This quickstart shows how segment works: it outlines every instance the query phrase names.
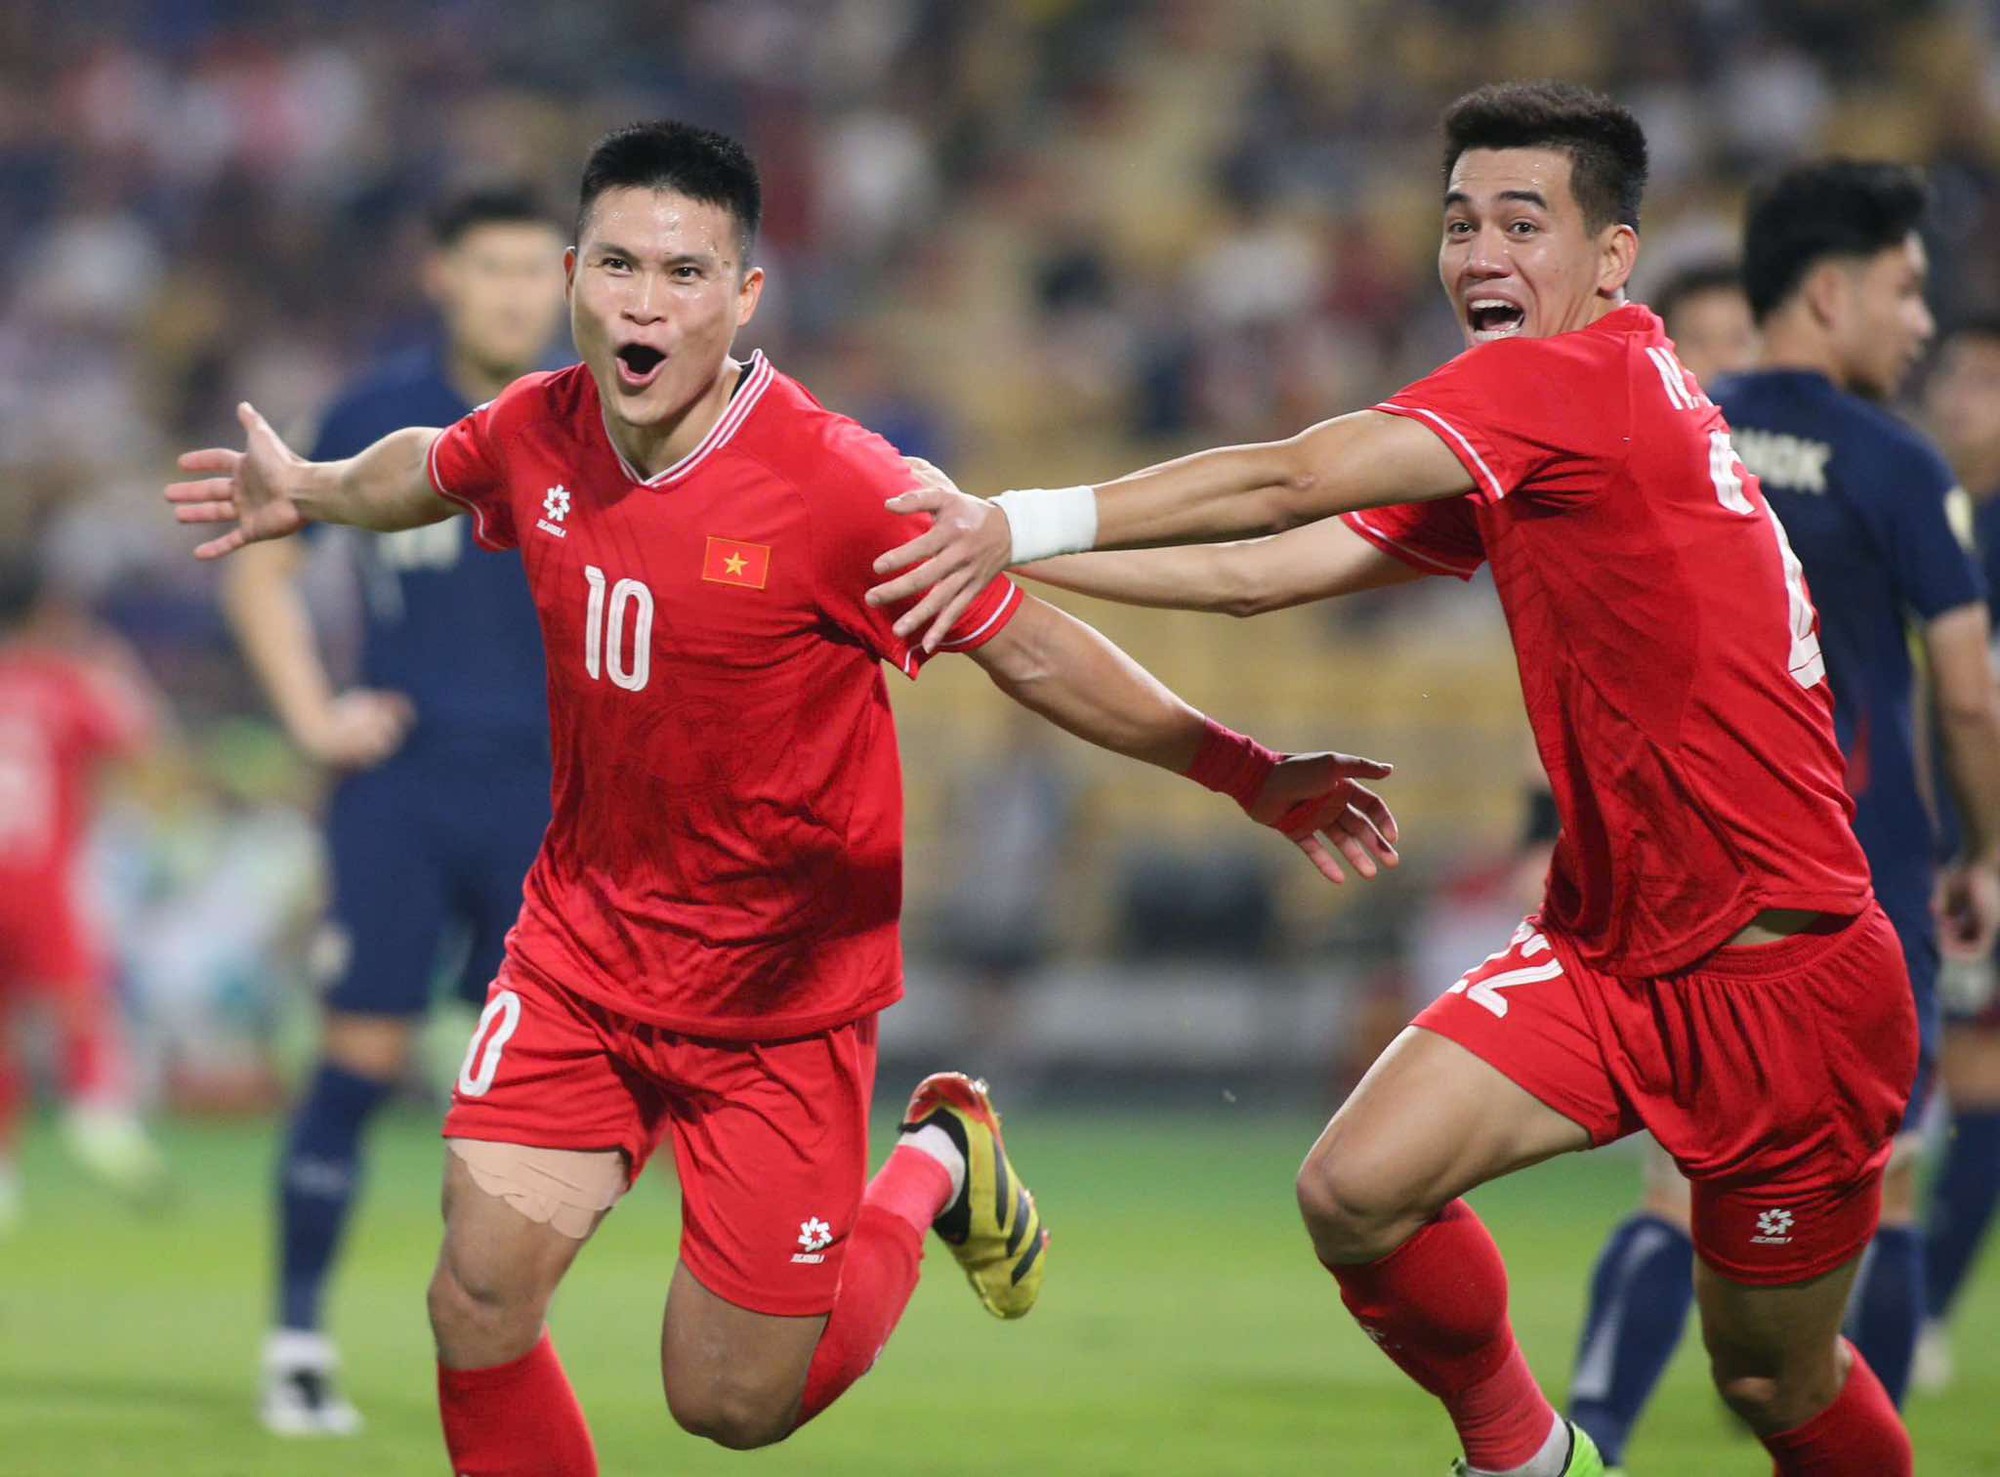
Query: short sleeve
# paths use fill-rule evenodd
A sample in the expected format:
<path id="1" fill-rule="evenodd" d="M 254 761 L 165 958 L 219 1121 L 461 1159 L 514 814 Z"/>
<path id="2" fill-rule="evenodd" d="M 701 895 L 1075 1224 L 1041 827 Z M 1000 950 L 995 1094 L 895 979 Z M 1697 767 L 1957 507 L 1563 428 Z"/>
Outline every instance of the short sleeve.
<path id="1" fill-rule="evenodd" d="M 830 620 L 912 679 L 927 658 L 920 644 L 896 636 L 893 623 L 906 607 L 872 607 L 865 601 L 866 590 L 879 581 L 872 568 L 879 555 L 920 535 L 930 525 L 927 519 L 889 512 L 885 501 L 912 486 L 911 474 L 891 445 L 853 422 L 836 423 L 824 475 L 833 480 L 813 491 L 814 553 L 821 606 Z M 941 651 L 970 652 L 994 639 L 1019 612 L 1024 596 L 1011 580 L 999 575 L 983 589 L 940 646 Z"/>
<path id="2" fill-rule="evenodd" d="M 515 548 L 518 541 L 495 424 L 516 389 L 512 387 L 500 397 L 481 405 L 444 430 L 433 440 L 428 456 L 431 484 L 441 496 L 466 508 L 473 515 L 475 540 L 484 548 L 497 551 Z"/>
<path id="3" fill-rule="evenodd" d="M 1449 575 L 1469 581 L 1484 562 L 1485 554 L 1473 504 L 1469 497 L 1455 497 L 1424 502 L 1389 506 L 1347 513 L 1341 519 L 1352 531 L 1377 548 L 1426 575 Z"/>
<path id="4" fill-rule="evenodd" d="M 1444 442 L 1472 478 L 1474 499 L 1491 504 L 1519 494 L 1550 503 L 1578 501 L 1602 489 L 1607 464 L 1625 455 L 1627 410 L 1623 365 L 1608 363 L 1598 335 L 1578 333 L 1537 339 L 1504 340 L 1475 347 L 1374 407 L 1375 411 L 1404 417 L 1427 427 Z"/>
<path id="5" fill-rule="evenodd" d="M 1918 444 L 1911 447 L 1911 454 L 1899 458 L 1901 477 L 1871 478 L 1889 522 L 1887 544 L 1903 604 L 1926 622 L 1952 609 L 1984 600 L 1986 589 L 1974 556 L 1953 524 L 1952 501 L 1964 498 L 1949 468 L 1930 446 Z"/>

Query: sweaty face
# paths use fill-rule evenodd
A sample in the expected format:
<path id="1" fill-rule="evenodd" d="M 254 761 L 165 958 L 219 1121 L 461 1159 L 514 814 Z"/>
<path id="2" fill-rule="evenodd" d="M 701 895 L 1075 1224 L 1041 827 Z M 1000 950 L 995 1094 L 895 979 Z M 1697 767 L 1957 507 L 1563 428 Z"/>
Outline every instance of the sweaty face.
<path id="1" fill-rule="evenodd" d="M 512 377 L 531 369 L 553 340 L 563 311 L 562 239 L 554 227 L 524 222 L 494 223 L 471 226 L 451 245 L 435 253 L 428 281 L 453 347 L 496 375 Z"/>
<path id="2" fill-rule="evenodd" d="M 599 195 L 585 221 L 581 239 L 567 259 L 572 330 L 577 349 L 596 382 L 608 416 L 637 428 L 663 427 L 675 422 L 718 380 L 736 331 L 753 315 L 763 282 L 762 270 L 745 270 L 737 221 L 726 208 L 664 190 L 620 188 Z"/>
<path id="3" fill-rule="evenodd" d="M 1922 355 L 1936 328 L 1924 299 L 1928 262 L 1921 238 L 1913 233 L 1902 243 L 1844 268 L 1845 291 L 1839 295 L 1832 328 L 1836 353 L 1840 356 L 1851 386 L 1859 392 L 1883 400 L 1891 399 Z"/>
<path id="4" fill-rule="evenodd" d="M 1705 386 L 1719 378 L 1751 368 L 1759 346 L 1757 332 L 1745 295 L 1737 288 L 1720 286 L 1688 294 L 1678 303 L 1666 327 L 1681 362 Z"/>
<path id="5" fill-rule="evenodd" d="M 1572 160 L 1558 148 L 1469 149 L 1456 160 L 1448 182 L 1439 263 L 1441 280 L 1456 309 L 1469 345 L 1515 336 L 1541 337 L 1582 328 L 1616 305 L 1636 248 L 1636 235 L 1622 225 L 1591 232 L 1571 189 Z"/>
<path id="6" fill-rule="evenodd" d="M 1946 351 L 1929 386 L 1926 409 L 1948 456 L 1954 461 L 1990 465 L 2000 460 L 2000 337 L 1970 334 L 1954 340 Z"/>

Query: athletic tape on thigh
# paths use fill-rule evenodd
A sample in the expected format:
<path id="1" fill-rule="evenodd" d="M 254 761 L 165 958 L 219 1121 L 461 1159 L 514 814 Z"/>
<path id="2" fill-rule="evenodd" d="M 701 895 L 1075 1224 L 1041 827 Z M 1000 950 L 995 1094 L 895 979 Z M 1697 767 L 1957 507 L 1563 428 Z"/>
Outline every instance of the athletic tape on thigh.
<path id="1" fill-rule="evenodd" d="M 580 1240 L 587 1237 L 601 1215 L 615 1205 L 629 1186 L 624 1156 L 616 1150 L 564 1150 L 454 1137 L 446 1141 L 482 1191 L 502 1200 L 533 1221 L 547 1225 L 566 1236 Z"/>

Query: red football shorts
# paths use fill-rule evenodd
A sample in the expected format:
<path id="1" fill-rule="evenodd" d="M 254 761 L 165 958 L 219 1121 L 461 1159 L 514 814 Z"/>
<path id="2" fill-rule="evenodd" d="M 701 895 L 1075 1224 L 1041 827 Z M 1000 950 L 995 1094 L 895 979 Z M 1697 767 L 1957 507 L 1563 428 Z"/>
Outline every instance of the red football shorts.
<path id="1" fill-rule="evenodd" d="M 1604 1144 L 1644 1128 L 1653 1134 L 1691 1182 L 1694 1243 L 1707 1264 L 1731 1280 L 1759 1286 L 1801 1283 L 1838 1267 L 1862 1251 L 1877 1227 L 1881 1177 L 1915 1077 L 1919 1033 L 1902 951 L 1886 915 L 1873 906 L 1835 931 L 1799 934 L 1770 944 L 1723 949 L 1679 975 L 1641 979 L 1616 978 L 1580 962 L 1565 940 L 1530 917 L 1506 948 L 1471 971 L 1414 1022 L 1462 1045 Z"/>
<path id="2" fill-rule="evenodd" d="M 763 1314 L 812 1317 L 832 1308 L 845 1249 L 866 1181 L 868 1119 L 876 1059 L 875 1017 L 788 1041 L 749 1043 L 700 1040 L 639 1022 L 535 978 L 507 961 L 493 983 L 454 1090 L 443 1136 L 573 1150 L 620 1150 L 635 1181 L 664 1133 L 670 1128 L 683 1199 L 682 1262 L 703 1286 L 733 1304 Z"/>

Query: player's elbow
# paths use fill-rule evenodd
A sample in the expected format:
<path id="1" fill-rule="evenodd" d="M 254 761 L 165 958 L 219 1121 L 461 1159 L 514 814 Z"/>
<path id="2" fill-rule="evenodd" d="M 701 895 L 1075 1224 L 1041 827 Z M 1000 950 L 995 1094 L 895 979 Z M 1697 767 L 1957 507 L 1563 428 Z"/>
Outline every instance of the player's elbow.
<path id="1" fill-rule="evenodd" d="M 1969 684 L 1963 689 L 1941 687 L 1936 698 L 1937 720 L 1948 745 L 2000 734 L 2000 693 L 1989 684 Z"/>

